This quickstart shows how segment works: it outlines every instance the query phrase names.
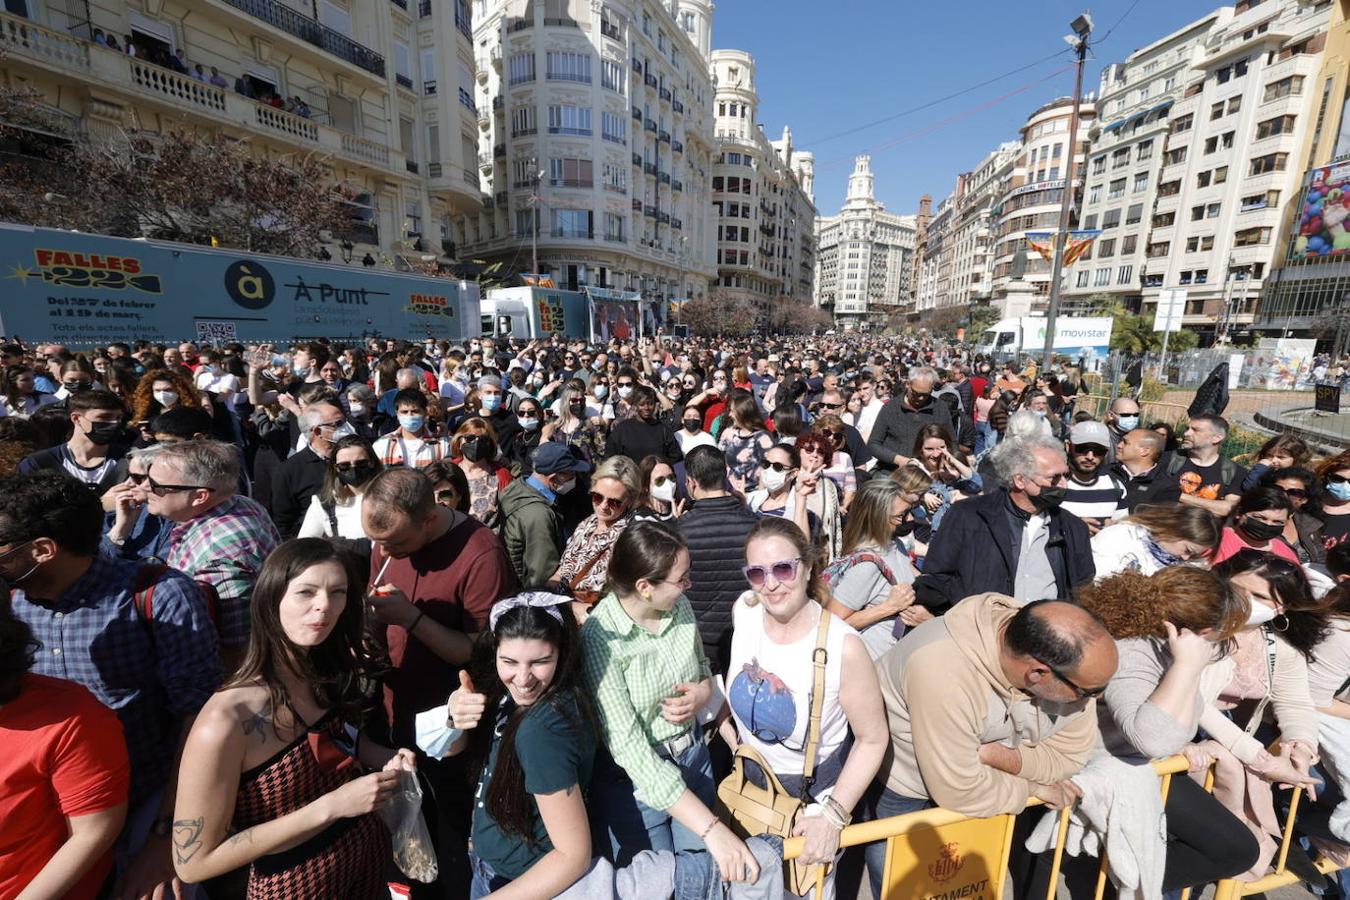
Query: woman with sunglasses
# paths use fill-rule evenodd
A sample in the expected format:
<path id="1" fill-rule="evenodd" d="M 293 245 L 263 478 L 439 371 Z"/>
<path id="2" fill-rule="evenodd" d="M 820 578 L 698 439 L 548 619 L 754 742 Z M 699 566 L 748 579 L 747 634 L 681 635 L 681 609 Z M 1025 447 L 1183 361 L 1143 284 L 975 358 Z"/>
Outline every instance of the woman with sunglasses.
<path id="1" fill-rule="evenodd" d="M 582 623 L 602 594 L 611 553 L 619 537 L 632 520 L 630 513 L 642 488 L 637 464 L 627 457 L 615 456 L 603 461 L 591 476 L 590 498 L 593 512 L 580 523 L 570 536 L 563 550 L 558 569 L 550 580 L 565 586 L 578 599 L 573 609 Z"/>
<path id="2" fill-rule="evenodd" d="M 1261 480 L 1260 486 L 1277 488 L 1287 496 L 1292 507 L 1292 513 L 1281 535 L 1283 539 L 1296 553 L 1301 565 L 1317 565 L 1325 562 L 1326 550 L 1323 540 L 1323 522 L 1313 513 L 1320 508 L 1317 502 L 1317 477 L 1311 470 L 1298 467 L 1287 467 L 1270 469 Z"/>
<path id="3" fill-rule="evenodd" d="M 334 445 L 321 488 L 312 498 L 298 532 L 298 537 L 313 537 L 336 538 L 365 543 L 367 556 L 369 546 L 361 519 L 362 497 L 365 487 L 383 467 L 370 442 L 358 435 L 349 435 L 339 439 Z"/>
<path id="4" fill-rule="evenodd" d="M 443 460 L 425 467 L 422 471 L 432 483 L 435 501 L 438 505 L 470 515 L 470 492 L 467 480 L 461 468 L 452 462 Z"/>
<path id="5" fill-rule="evenodd" d="M 712 678 L 695 618 L 684 592 L 690 585 L 688 547 L 674 529 L 661 523 L 640 520 L 627 528 L 616 543 L 609 561 L 608 592 L 598 603 L 582 629 L 584 683 L 598 714 L 605 750 L 597 755 L 588 806 L 599 850 L 620 868 L 643 850 L 693 851 L 708 849 L 724 878 L 730 881 L 755 881 L 759 870 L 747 846 L 711 810 L 716 796 L 707 744 L 703 740 L 704 708 L 713 694 Z"/>
<path id="6" fill-rule="evenodd" d="M 634 505 L 633 518 L 637 520 L 647 519 L 671 523 L 684 512 L 684 501 L 675 502 L 677 485 L 674 470 L 667 462 L 658 457 L 649 455 L 642 460 L 638 467 L 639 482 L 642 486 Z"/>
<path id="7" fill-rule="evenodd" d="M 1219 547 L 1213 559 L 1217 564 L 1242 549 L 1253 549 L 1274 554 L 1297 564 L 1297 554 L 1281 536 L 1292 518 L 1292 503 L 1283 490 L 1271 487 L 1257 487 L 1242 494 L 1233 511 L 1229 524 L 1224 527 Z"/>
<path id="8" fill-rule="evenodd" d="M 512 436 L 509 446 L 503 449 L 503 455 L 518 477 L 527 477 L 532 471 L 531 460 L 542 439 L 544 408 L 541 402 L 531 397 L 524 397 L 517 402 L 516 414 L 521 426 L 520 430 Z"/>
<path id="9" fill-rule="evenodd" d="M 1320 518 L 1323 524 L 1323 543 L 1327 550 L 1350 539 L 1350 451 L 1346 451 L 1323 461 L 1316 470 L 1322 485 Z"/>
<path id="10" fill-rule="evenodd" d="M 724 719 L 719 732 L 732 749 L 743 743 L 760 755 L 788 792 L 810 803 L 794 832 L 807 838 L 802 863 L 833 863 L 837 857 L 839 836 L 879 768 L 890 741 L 879 684 L 871 655 L 856 631 L 821 606 L 825 594 L 819 579 L 817 552 L 804 532 L 788 521 L 764 519 L 755 526 L 747 537 L 745 574 L 751 589 L 734 603 L 731 656 L 725 684 L 730 716 Z M 817 710 L 811 708 L 822 617 L 829 617 L 824 639 L 825 669 L 823 705 Z M 820 735 L 813 772 L 805 772 L 808 730 L 813 713 L 820 716 Z M 833 869 L 825 895 L 833 895 Z"/>
<path id="11" fill-rule="evenodd" d="M 1209 668 L 1201 682 L 1207 704 L 1198 722 L 1212 740 L 1203 745 L 1214 757 L 1239 761 L 1243 770 L 1271 784 L 1289 784 L 1307 787 L 1312 794 L 1318 784 L 1308 771 L 1317 758 L 1318 725 L 1309 687 L 1308 664 L 1329 629 L 1325 613 L 1314 600 L 1307 578 L 1297 563 L 1248 547 L 1216 565 L 1212 571 L 1248 602 L 1248 622 L 1235 634 L 1233 650 Z M 1281 825 L 1274 813 L 1268 786 L 1252 792 L 1249 778 L 1227 775 L 1233 770 L 1219 764 L 1215 792 L 1230 810 L 1244 819 L 1262 847 L 1252 874 L 1259 877 L 1274 854 Z M 1277 729 L 1280 740 L 1278 755 L 1266 750 Z M 1294 854 L 1296 868 L 1303 857 Z"/>
<path id="12" fill-rule="evenodd" d="M 805 505 L 810 515 L 814 515 L 819 523 L 821 548 L 826 562 L 834 560 L 842 551 L 845 507 L 844 497 L 851 502 L 856 495 L 855 478 L 850 462 L 845 483 L 849 485 L 846 495 L 832 475 L 831 461 L 838 456 L 833 439 L 829 432 L 812 430 L 800 435 L 792 445 L 797 450 L 801 463 L 799 480 L 814 479 L 816 488 L 806 499 Z"/>
<path id="13" fill-rule="evenodd" d="M 585 384 L 574 378 L 562 387 L 559 399 L 554 403 L 553 410 L 555 417 L 544 425 L 542 431 L 542 440 L 565 443 L 572 447 L 582 459 L 592 463 L 604 456 L 605 447 L 605 431 L 602 418 L 602 407 L 589 407 Z"/>
<path id="14" fill-rule="evenodd" d="M 751 511 L 763 518 L 780 518 L 792 522 L 805 533 L 814 535 L 818 533 L 820 521 L 808 508 L 809 496 L 817 490 L 818 477 L 799 478 L 800 454 L 794 446 L 779 443 L 768 451 L 759 467 L 759 488 L 749 493 L 746 502 Z"/>
<path id="15" fill-rule="evenodd" d="M 1222 535 L 1221 521 L 1206 510 L 1174 504 L 1145 505 L 1138 506 L 1132 515 L 1099 531 L 1091 540 L 1096 576 L 1099 580 L 1117 572 L 1132 571 L 1144 575 L 1150 575 L 1168 566 L 1208 560 L 1217 551 Z"/>
<path id="16" fill-rule="evenodd" d="M 470 515 L 489 527 L 496 527 L 501 515 L 497 496 L 512 480 L 509 470 L 497 462 L 496 430 L 485 418 L 471 417 L 463 421 L 451 439 L 450 452 L 453 461 L 463 470 L 470 489 Z"/>

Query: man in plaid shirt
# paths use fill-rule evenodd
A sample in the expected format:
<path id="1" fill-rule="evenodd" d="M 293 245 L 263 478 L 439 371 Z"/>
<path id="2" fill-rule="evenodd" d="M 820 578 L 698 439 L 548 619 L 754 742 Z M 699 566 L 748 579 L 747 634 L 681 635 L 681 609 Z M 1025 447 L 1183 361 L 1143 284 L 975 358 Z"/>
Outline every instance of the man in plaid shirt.
<path id="1" fill-rule="evenodd" d="M 239 456 L 234 446 L 213 440 L 195 440 L 165 446 L 153 457 L 146 482 L 148 511 L 173 523 L 166 564 L 213 588 L 217 599 L 216 623 L 223 657 L 228 667 L 241 658 L 249 637 L 249 606 L 252 587 L 265 559 L 280 541 L 278 531 L 261 505 L 236 493 L 239 479 Z"/>

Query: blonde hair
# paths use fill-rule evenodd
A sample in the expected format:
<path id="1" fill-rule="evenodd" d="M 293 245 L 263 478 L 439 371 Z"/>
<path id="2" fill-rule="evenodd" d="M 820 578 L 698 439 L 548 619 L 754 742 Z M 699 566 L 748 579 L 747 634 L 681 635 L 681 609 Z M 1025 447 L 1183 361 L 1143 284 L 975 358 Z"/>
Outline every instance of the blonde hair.
<path id="1" fill-rule="evenodd" d="M 592 483 L 605 479 L 611 479 L 619 482 L 623 485 L 630 500 L 635 499 L 642 491 L 642 484 L 638 465 L 632 460 L 625 456 L 614 456 L 606 459 L 597 467 L 592 477 Z"/>

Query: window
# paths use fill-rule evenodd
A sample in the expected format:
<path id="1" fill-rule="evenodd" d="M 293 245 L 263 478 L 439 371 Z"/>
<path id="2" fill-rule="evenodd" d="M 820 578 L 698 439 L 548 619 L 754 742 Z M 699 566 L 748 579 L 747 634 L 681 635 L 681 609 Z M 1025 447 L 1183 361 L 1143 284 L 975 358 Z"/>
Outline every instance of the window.
<path id="1" fill-rule="evenodd" d="M 1183 146 L 1168 151 L 1164 156 L 1164 166 L 1168 166 L 1182 162 L 1186 159 L 1188 147 Z"/>
<path id="2" fill-rule="evenodd" d="M 1272 229 L 1268 227 L 1258 227 L 1236 231 L 1234 238 L 1234 246 L 1249 246 L 1266 244 L 1270 243 Z"/>
<path id="3" fill-rule="evenodd" d="M 1130 148 L 1126 147 L 1113 151 L 1112 156 L 1112 168 L 1119 168 L 1129 164 L 1131 153 Z"/>
<path id="4" fill-rule="evenodd" d="M 515 187 L 534 187 L 538 176 L 538 167 L 536 157 L 527 157 L 513 160 L 513 181 Z"/>
<path id="5" fill-rule="evenodd" d="M 1278 205 L 1279 197 L 1279 191 L 1269 191 L 1241 198 L 1240 203 L 1241 212 L 1270 208 Z"/>
<path id="6" fill-rule="evenodd" d="M 1111 269 L 1107 268 L 1100 268 L 1095 271 L 1094 285 L 1099 287 L 1108 286 L 1110 282 Z"/>
<path id="7" fill-rule="evenodd" d="M 1114 239 L 1103 239 L 1098 242 L 1098 247 L 1097 254 L 1098 258 L 1108 258 L 1114 255 L 1116 243 Z"/>
<path id="8" fill-rule="evenodd" d="M 1256 134 L 1258 140 L 1280 134 L 1292 132 L 1296 117 L 1292 115 L 1284 115 L 1267 120 L 1258 124 Z"/>
<path id="9" fill-rule="evenodd" d="M 555 187 L 579 187 L 588 188 L 593 187 L 593 162 L 588 159 L 564 158 L 552 158 L 549 162 L 550 184 Z"/>
<path id="10" fill-rule="evenodd" d="M 1132 254 L 1136 251 L 1138 239 L 1138 235 L 1129 235 L 1122 240 L 1121 251 L 1121 256 Z"/>
<path id="11" fill-rule="evenodd" d="M 537 222 L 536 210 L 532 209 L 518 209 L 516 212 L 516 235 L 519 237 L 530 237 L 534 232 Z"/>
<path id="12" fill-rule="evenodd" d="M 1222 166 L 1215 169 L 1213 183 L 1216 185 L 1225 183 L 1228 175 L 1228 166 Z"/>
<path id="13" fill-rule="evenodd" d="M 1125 195 L 1126 179 L 1121 179 L 1113 180 L 1110 184 L 1108 199 L 1116 199 Z"/>
<path id="14" fill-rule="evenodd" d="M 559 51 L 548 51 L 547 56 L 547 79 L 552 80 L 559 80 L 591 83 L 591 58 L 590 54 Z"/>
<path id="15" fill-rule="evenodd" d="M 1293 75 L 1266 85 L 1263 96 L 1263 102 L 1267 102 L 1284 97 L 1301 95 L 1304 77 L 1300 75 Z"/>
<path id="16" fill-rule="evenodd" d="M 1107 229 L 1117 227 L 1120 221 L 1121 213 L 1120 209 L 1114 209 L 1106 212 L 1103 217 L 1102 225 L 1102 229 Z"/>
<path id="17" fill-rule="evenodd" d="M 1092 174 L 1101 174 L 1105 172 L 1106 168 L 1106 155 L 1096 157 L 1092 161 Z"/>
<path id="18" fill-rule="evenodd" d="M 1095 205 L 1101 201 L 1102 193 L 1102 184 L 1096 184 L 1089 188 L 1088 204 Z"/>
<path id="19" fill-rule="evenodd" d="M 1161 197 L 1173 196 L 1179 193 L 1181 182 L 1178 180 L 1175 181 L 1160 183 L 1158 187 L 1158 196 Z"/>
<path id="20" fill-rule="evenodd" d="M 1218 145 L 1218 136 L 1214 136 L 1206 139 L 1203 152 L 1206 155 L 1216 152 Z"/>
<path id="21" fill-rule="evenodd" d="M 1167 212 L 1154 215 L 1151 225 L 1155 228 L 1169 227 L 1175 224 L 1176 212 Z"/>
<path id="22" fill-rule="evenodd" d="M 626 162 L 620 163 L 605 162 L 603 170 L 604 184 L 605 188 L 618 193 L 626 193 L 628 172 L 631 167 Z"/>
<path id="23" fill-rule="evenodd" d="M 605 227 L 604 236 L 607 241 L 624 242 L 624 220 L 622 216 L 614 213 L 605 213 Z"/>
<path id="24" fill-rule="evenodd" d="M 1137 146 L 1136 151 L 1136 160 L 1141 161 L 1151 158 L 1154 142 L 1151 138 L 1140 142 Z"/>
<path id="25" fill-rule="evenodd" d="M 1197 188 L 1204 188 L 1210 185 L 1212 177 L 1211 170 L 1198 173 L 1197 178 Z"/>
<path id="26" fill-rule="evenodd" d="M 412 74 L 411 51 L 409 45 L 398 41 L 393 41 L 395 74 L 401 82 L 410 88 L 412 84 Z"/>
<path id="27" fill-rule="evenodd" d="M 1077 273 L 1076 278 L 1076 287 L 1081 288 L 1087 287 L 1091 273 L 1085 269 Z"/>
<path id="28" fill-rule="evenodd" d="M 626 94 L 627 75 L 625 66 L 620 62 L 609 60 L 602 60 L 601 66 L 602 70 L 602 87 L 614 91 L 621 95 Z"/>
<path id="29" fill-rule="evenodd" d="M 588 210 L 562 209 L 554 209 L 553 214 L 553 233 L 554 237 L 575 238 L 592 238 L 593 211 Z"/>
<path id="30" fill-rule="evenodd" d="M 1125 285 L 1130 283 L 1132 277 L 1133 269 L 1133 265 L 1121 265 L 1117 271 L 1117 285 Z"/>
<path id="31" fill-rule="evenodd" d="M 1187 131 L 1191 129 L 1193 125 L 1193 114 L 1187 114 L 1172 121 L 1169 129 L 1171 134 L 1175 134 Z"/>
<path id="32" fill-rule="evenodd" d="M 521 106 L 513 109 L 511 114 L 512 132 L 513 137 L 527 136 L 535 134 L 537 130 L 535 119 L 536 108 L 532 106 Z"/>
<path id="33" fill-rule="evenodd" d="M 1084 217 L 1082 224 L 1083 229 L 1088 230 L 1094 230 L 1097 226 L 1097 214 L 1092 214 Z"/>
<path id="34" fill-rule="evenodd" d="M 1203 219 L 1205 215 L 1205 208 L 1203 204 L 1191 207 L 1191 221 L 1199 221 Z"/>
<path id="35" fill-rule="evenodd" d="M 1239 95 L 1230 98 L 1227 102 L 1226 114 L 1232 114 L 1240 110 L 1241 102 L 1241 96 Z"/>
<path id="36" fill-rule="evenodd" d="M 1125 225 L 1138 224 L 1142 219 L 1143 204 L 1133 204 L 1127 208 Z"/>
<path id="37" fill-rule="evenodd" d="M 531 53 L 522 53 L 511 56 L 508 62 L 508 79 L 510 84 L 514 85 L 534 81 L 536 77 L 535 62 L 535 55 Z"/>
<path id="38" fill-rule="evenodd" d="M 607 112 L 602 112 L 602 136 L 604 140 L 622 145 L 626 143 L 627 117 Z"/>
<path id="39" fill-rule="evenodd" d="M 591 118 L 591 109 L 584 107 L 550 105 L 548 109 L 549 121 L 549 133 L 571 135 L 588 136 L 592 135 Z"/>
<path id="40" fill-rule="evenodd" d="M 1195 278 L 1194 283 L 1199 284 L 1203 284 L 1207 282 L 1208 269 L 1197 269 L 1195 272 Z"/>
<path id="41" fill-rule="evenodd" d="M 1287 166 L 1288 153 L 1276 153 L 1258 157 L 1251 160 L 1249 172 L 1252 176 L 1285 170 Z"/>
<path id="42" fill-rule="evenodd" d="M 1132 193 L 1138 193 L 1146 190 L 1149 182 L 1149 173 L 1143 172 L 1135 175 L 1132 187 Z"/>
<path id="43" fill-rule="evenodd" d="M 1166 257 L 1170 252 L 1170 242 L 1154 242 L 1149 245 L 1147 253 L 1150 258 L 1157 258 Z"/>
<path id="44" fill-rule="evenodd" d="M 429 95 L 435 94 L 437 90 L 436 54 L 434 49 L 422 49 L 420 56 L 421 76 L 423 87 L 423 93 Z"/>
<path id="45" fill-rule="evenodd" d="M 1221 101 L 1212 105 L 1211 110 L 1210 121 L 1221 118 L 1224 114 L 1225 103 Z"/>
<path id="46" fill-rule="evenodd" d="M 1221 209 L 1221 202 L 1215 202 L 1213 203 L 1209 203 L 1205 208 L 1205 218 L 1215 218 L 1219 216 Z"/>

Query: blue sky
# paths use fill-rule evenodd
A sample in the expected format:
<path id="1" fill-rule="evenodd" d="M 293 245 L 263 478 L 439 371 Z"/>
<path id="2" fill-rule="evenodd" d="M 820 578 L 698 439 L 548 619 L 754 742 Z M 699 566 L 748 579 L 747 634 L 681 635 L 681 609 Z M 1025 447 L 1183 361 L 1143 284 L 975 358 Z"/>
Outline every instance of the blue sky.
<path id="1" fill-rule="evenodd" d="M 842 203 L 854 155 L 871 152 L 878 197 L 892 212 L 915 213 L 921 193 L 933 194 L 934 205 L 952 189 L 957 173 L 968 170 L 1001 141 L 1016 139 L 1018 126 L 1044 101 L 1073 93 L 1072 50 L 1060 39 L 1084 7 L 1078 0 L 1026 0 L 1009 3 L 980 0 L 964 4 L 927 0 L 835 0 L 825 4 L 803 0 L 719 0 L 714 14 L 713 47 L 746 50 L 756 57 L 759 119 L 773 140 L 790 124 L 796 146 L 816 154 L 815 202 L 821 215 L 835 213 Z M 1095 22 L 1094 41 L 1105 37 L 1088 58 L 1083 91 L 1096 90 L 1100 69 L 1222 5 L 1194 0 L 1139 0 L 1122 20 L 1132 0 L 1112 0 L 1091 8 Z M 935 106 L 859 130 L 854 129 L 938 99 L 1059 52 L 1059 56 Z"/>

